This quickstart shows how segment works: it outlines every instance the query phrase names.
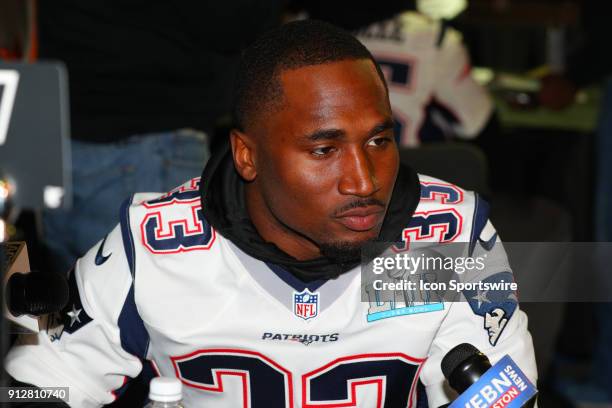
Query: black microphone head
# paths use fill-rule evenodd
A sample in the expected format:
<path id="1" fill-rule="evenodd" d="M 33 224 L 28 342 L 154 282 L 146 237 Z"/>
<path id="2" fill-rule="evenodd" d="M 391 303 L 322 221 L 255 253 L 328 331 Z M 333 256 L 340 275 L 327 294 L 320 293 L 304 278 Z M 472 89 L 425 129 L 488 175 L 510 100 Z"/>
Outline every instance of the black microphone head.
<path id="1" fill-rule="evenodd" d="M 489 359 L 473 345 L 466 343 L 462 343 L 450 350 L 441 361 L 441 368 L 444 375 L 448 380 L 451 387 L 460 393 L 464 392 L 467 388 L 478 380 L 491 366 Z"/>
<path id="2" fill-rule="evenodd" d="M 69 289 L 67 281 L 63 276 L 53 273 L 32 272 L 27 274 L 19 273 L 13 274 L 9 279 L 6 285 L 7 305 L 12 314 L 16 316 L 27 314 L 37 316 L 62 310 L 68 302 L 69 298 Z"/>
<path id="3" fill-rule="evenodd" d="M 444 375 L 447 379 L 451 375 L 452 371 L 464 361 L 468 358 L 476 354 L 478 354 L 481 352 L 476 347 L 471 344 L 467 343 L 463 343 L 456 346 L 447 353 L 442 360 L 441 364 L 441 368 Z"/>

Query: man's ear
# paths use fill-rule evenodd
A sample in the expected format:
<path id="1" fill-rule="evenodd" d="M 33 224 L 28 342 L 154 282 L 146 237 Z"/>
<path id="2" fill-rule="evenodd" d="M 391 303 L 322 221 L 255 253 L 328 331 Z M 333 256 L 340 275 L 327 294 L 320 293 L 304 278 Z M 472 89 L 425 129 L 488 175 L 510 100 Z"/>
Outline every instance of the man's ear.
<path id="1" fill-rule="evenodd" d="M 243 132 L 237 129 L 232 129 L 230 133 L 230 138 L 232 150 L 232 154 L 235 166 L 242 178 L 249 182 L 252 181 L 256 178 L 257 174 L 255 163 L 255 155 L 254 144 L 250 136 Z"/>

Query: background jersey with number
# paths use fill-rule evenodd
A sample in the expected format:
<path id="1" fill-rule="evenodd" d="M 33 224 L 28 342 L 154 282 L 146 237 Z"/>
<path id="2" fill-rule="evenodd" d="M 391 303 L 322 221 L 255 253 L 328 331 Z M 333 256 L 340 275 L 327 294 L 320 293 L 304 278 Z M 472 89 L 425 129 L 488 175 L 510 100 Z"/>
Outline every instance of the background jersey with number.
<path id="1" fill-rule="evenodd" d="M 423 127 L 426 117 L 441 128 L 449 128 L 445 133 L 464 138 L 471 138 L 476 136 L 486 123 L 492 111 L 492 102 L 486 90 L 472 79 L 469 57 L 463 44 L 461 34 L 451 28 L 444 28 L 441 23 L 414 12 L 405 12 L 389 20 L 374 24 L 358 32 L 357 37 L 371 52 L 381 67 L 386 77 L 390 93 L 390 98 L 400 140 L 400 144 L 407 146 L 416 146 L 428 136 Z M 448 121 L 449 113 L 454 121 Z M 435 104 L 438 108 L 432 109 Z"/>
<path id="2" fill-rule="evenodd" d="M 127 380 L 138 375 L 144 365 L 152 362 L 160 374 L 181 378 L 186 407 L 229 408 L 243 407 L 266 408 L 353 406 L 358 407 L 409 407 L 426 406 L 437 407 L 449 401 L 439 363 L 448 350 L 461 342 L 470 342 L 495 361 L 508 353 L 534 382 L 537 372 L 526 317 L 518 308 L 515 293 L 507 293 L 503 299 L 487 298 L 486 293 L 464 292 L 467 302 L 426 301 L 419 304 L 382 303 L 374 299 L 362 301 L 359 267 L 329 281 L 304 284 L 282 268 L 251 257 L 212 228 L 205 219 L 198 190 L 200 179 L 195 179 L 166 195 L 137 194 L 123 207 L 121 224 L 78 261 L 70 277 L 71 299 L 65 310 L 38 336 L 22 337 L 6 358 L 6 368 L 15 379 L 40 386 L 70 386 L 70 406 L 93 407 L 112 402 Z M 487 218 L 487 206 L 474 194 L 435 179 L 421 175 L 421 200 L 411 220 L 405 220 L 404 245 L 414 241 L 453 242 L 474 242 L 476 252 L 488 251 L 485 280 L 494 281 L 511 274 L 504 250 Z"/>

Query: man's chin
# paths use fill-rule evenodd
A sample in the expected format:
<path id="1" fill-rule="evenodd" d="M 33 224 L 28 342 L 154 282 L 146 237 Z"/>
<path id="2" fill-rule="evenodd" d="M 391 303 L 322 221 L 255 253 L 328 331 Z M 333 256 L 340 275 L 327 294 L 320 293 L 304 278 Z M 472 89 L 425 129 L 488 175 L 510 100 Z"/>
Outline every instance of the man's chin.
<path id="1" fill-rule="evenodd" d="M 373 242 L 377 238 L 377 234 L 371 237 L 367 236 L 356 240 L 346 240 L 321 243 L 319 246 L 321 254 L 335 262 L 343 264 L 352 263 L 357 263 L 361 261 L 363 247 L 369 243 Z"/>
<path id="2" fill-rule="evenodd" d="M 345 264 L 359 262 L 361 258 L 361 249 L 362 245 L 361 243 L 345 242 L 334 242 L 330 243 L 324 243 L 319 245 L 321 254 L 336 263 Z"/>

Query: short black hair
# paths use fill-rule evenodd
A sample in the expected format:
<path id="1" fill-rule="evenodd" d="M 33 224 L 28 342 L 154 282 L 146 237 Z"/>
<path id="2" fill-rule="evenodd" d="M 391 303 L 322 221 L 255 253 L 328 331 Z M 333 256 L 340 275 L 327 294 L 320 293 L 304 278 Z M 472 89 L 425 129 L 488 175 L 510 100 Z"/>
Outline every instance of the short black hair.
<path id="1" fill-rule="evenodd" d="M 234 124 L 242 131 L 258 112 L 273 107 L 273 103 L 282 100 L 283 94 L 279 77 L 282 70 L 293 69 L 343 60 L 362 59 L 371 59 L 385 87 L 387 86 L 382 72 L 370 52 L 350 33 L 328 23 L 316 20 L 302 20 L 285 24 L 266 33 L 252 44 L 243 54 L 237 76 L 234 98 Z"/>

